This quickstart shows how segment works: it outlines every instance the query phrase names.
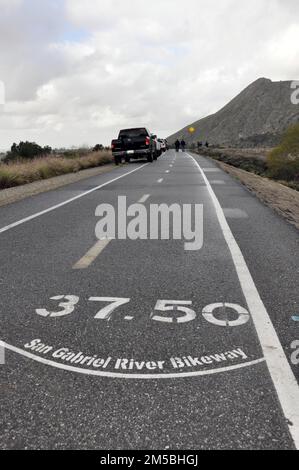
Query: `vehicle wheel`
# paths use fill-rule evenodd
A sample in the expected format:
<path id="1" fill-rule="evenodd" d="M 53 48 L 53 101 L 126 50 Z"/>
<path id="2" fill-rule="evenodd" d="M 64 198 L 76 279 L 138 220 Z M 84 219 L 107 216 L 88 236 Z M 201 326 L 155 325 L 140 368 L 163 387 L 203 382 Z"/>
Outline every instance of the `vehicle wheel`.
<path id="1" fill-rule="evenodd" d="M 153 162 L 153 154 L 151 153 L 152 154 L 148 154 L 147 159 L 148 162 Z"/>
<path id="2" fill-rule="evenodd" d="M 130 159 L 131 160 L 129 156 L 126 156 L 125 159 L 126 163 L 130 163 Z"/>
<path id="3" fill-rule="evenodd" d="M 121 161 L 120 157 L 116 156 L 115 157 L 114 161 L 115 159 L 115 165 L 119 165 L 121 162 Z"/>

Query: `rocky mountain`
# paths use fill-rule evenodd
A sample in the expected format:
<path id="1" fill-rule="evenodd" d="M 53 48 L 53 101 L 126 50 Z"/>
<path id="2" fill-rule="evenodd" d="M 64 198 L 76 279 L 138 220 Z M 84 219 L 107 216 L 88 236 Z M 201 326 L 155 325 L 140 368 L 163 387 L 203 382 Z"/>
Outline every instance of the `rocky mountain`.
<path id="1" fill-rule="evenodd" d="M 208 141 L 212 144 L 244 147 L 265 146 L 272 146 L 278 143 L 284 130 L 293 123 L 299 122 L 299 105 L 292 104 L 291 99 L 291 94 L 295 91 L 291 89 L 291 81 L 272 82 L 271 80 L 265 78 L 261 78 L 251 84 L 223 108 L 216 113 L 189 125 L 168 138 L 169 141 L 172 145 L 177 138 L 181 139 L 182 137 L 190 144 L 200 141 Z M 194 127 L 195 131 L 192 135 L 188 132 L 189 127 Z"/>

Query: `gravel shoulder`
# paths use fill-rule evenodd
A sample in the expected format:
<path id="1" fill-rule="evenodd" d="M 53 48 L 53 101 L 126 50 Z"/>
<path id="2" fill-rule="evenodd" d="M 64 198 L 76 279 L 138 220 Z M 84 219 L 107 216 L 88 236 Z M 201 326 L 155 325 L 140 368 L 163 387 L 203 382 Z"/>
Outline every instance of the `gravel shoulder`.
<path id="1" fill-rule="evenodd" d="M 237 179 L 259 198 L 260 200 L 273 209 L 282 216 L 290 223 L 297 227 L 299 230 L 299 192 L 274 181 L 234 167 L 222 162 L 216 161 L 217 164 L 225 171 Z"/>
<path id="2" fill-rule="evenodd" d="M 83 170 L 76 173 L 67 174 L 31 183 L 21 186 L 0 190 L 0 207 L 6 205 L 19 201 L 28 197 L 56 189 L 66 185 L 71 184 L 84 179 L 111 171 L 116 167 L 112 164 L 108 164 L 104 166 Z"/>

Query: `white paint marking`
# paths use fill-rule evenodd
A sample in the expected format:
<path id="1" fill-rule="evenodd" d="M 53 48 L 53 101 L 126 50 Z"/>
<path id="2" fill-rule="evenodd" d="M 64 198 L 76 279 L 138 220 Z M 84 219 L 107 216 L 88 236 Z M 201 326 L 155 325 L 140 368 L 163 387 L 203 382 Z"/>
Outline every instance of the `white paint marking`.
<path id="1" fill-rule="evenodd" d="M 173 166 L 173 164 L 168 165 L 172 168 Z"/>
<path id="2" fill-rule="evenodd" d="M 250 316 L 249 312 L 238 304 L 224 303 L 216 303 L 207 306 L 204 308 L 202 314 L 205 319 L 212 324 L 219 326 L 226 327 L 233 327 L 240 326 L 246 324 L 250 320 Z M 224 320 L 220 320 L 216 318 L 214 314 L 215 310 L 219 309 L 220 307 L 225 314 L 227 309 L 231 309 L 238 313 L 238 318 L 235 320 L 228 320 L 228 317 Z"/>
<path id="3" fill-rule="evenodd" d="M 80 368 L 58 363 L 57 362 L 40 357 L 16 347 L 10 345 L 4 342 L 0 341 L 0 345 L 6 349 L 21 355 L 35 361 L 49 366 L 68 371 L 87 375 L 107 377 L 109 378 L 132 379 L 144 379 L 148 380 L 167 379 L 171 379 L 192 377 L 203 376 L 227 372 L 244 368 L 260 364 L 266 361 L 263 358 L 248 362 L 226 367 L 194 372 L 178 373 L 145 374 L 130 374 L 111 372 L 98 371 Z"/>
<path id="4" fill-rule="evenodd" d="M 166 170 L 165 174 L 166 173 L 170 173 L 170 170 Z"/>
<path id="5" fill-rule="evenodd" d="M 163 300 L 158 300 L 155 307 L 153 314 L 152 312 L 151 318 L 152 320 L 161 322 L 172 323 L 176 322 L 179 323 L 186 323 L 192 321 L 196 318 L 196 313 L 190 308 L 186 305 L 192 306 L 192 301 Z M 183 312 L 185 315 L 177 317 L 171 316 L 166 316 L 156 315 L 155 311 L 160 311 L 164 312 L 168 311 Z"/>
<path id="6" fill-rule="evenodd" d="M 158 180 L 157 183 L 162 183 L 164 180 L 164 178 L 162 178 Z"/>
<path id="7" fill-rule="evenodd" d="M 223 170 L 216 168 L 205 168 L 200 170 L 203 171 L 205 173 L 210 173 L 219 172 Z"/>
<path id="8" fill-rule="evenodd" d="M 234 218 L 238 219 L 243 218 L 248 218 L 248 214 L 244 211 L 240 209 L 228 208 L 224 208 L 223 211 L 226 217 L 229 218 Z"/>
<path id="9" fill-rule="evenodd" d="M 0 234 L 1 234 L 9 230 L 27 222 L 53 211 L 70 203 L 75 201 L 104 187 L 118 180 L 135 172 L 140 170 L 150 163 L 146 163 L 139 167 L 109 181 L 103 184 L 74 197 L 40 212 L 37 213 L 4 227 L 0 229 Z"/>
<path id="10" fill-rule="evenodd" d="M 111 241 L 110 239 L 102 239 L 104 240 L 99 240 L 78 262 L 73 266 L 73 269 L 85 269 L 89 267 L 101 253 Z"/>
<path id="11" fill-rule="evenodd" d="M 56 311 L 52 311 L 50 312 L 46 309 L 37 309 L 36 312 L 39 315 L 43 317 L 50 317 L 55 318 L 64 316 L 72 314 L 75 309 L 75 308 L 79 301 L 79 297 L 78 296 L 68 295 L 58 295 L 60 296 L 55 296 L 50 299 L 51 300 L 55 300 L 57 301 L 62 300 L 64 301 L 59 303 L 58 307 L 62 308 L 64 310 Z"/>
<path id="12" fill-rule="evenodd" d="M 211 180 L 210 183 L 212 185 L 225 185 L 226 183 L 225 181 L 221 180 Z"/>
<path id="13" fill-rule="evenodd" d="M 5 365 L 5 349 L 1 344 L 0 347 L 0 365 Z"/>
<path id="14" fill-rule="evenodd" d="M 94 318 L 96 319 L 100 319 L 109 321 L 111 318 L 112 314 L 117 308 L 130 302 L 130 298 L 126 298 L 106 297 L 92 297 L 88 300 L 94 302 L 109 302 L 109 304 L 101 309 L 96 315 Z"/>
<path id="15" fill-rule="evenodd" d="M 267 364 L 274 385 L 294 442 L 297 448 L 299 448 L 299 388 L 273 325 L 253 280 L 242 253 L 227 222 L 222 208 L 204 172 L 198 163 L 192 156 L 188 154 L 191 159 L 195 162 L 201 174 L 205 181 L 214 205 L 220 226 L 229 249 L 234 263 L 241 287 L 248 305 L 259 339 Z"/>
<path id="16" fill-rule="evenodd" d="M 140 203 L 145 203 L 150 197 L 150 195 L 145 195 L 137 202 Z"/>

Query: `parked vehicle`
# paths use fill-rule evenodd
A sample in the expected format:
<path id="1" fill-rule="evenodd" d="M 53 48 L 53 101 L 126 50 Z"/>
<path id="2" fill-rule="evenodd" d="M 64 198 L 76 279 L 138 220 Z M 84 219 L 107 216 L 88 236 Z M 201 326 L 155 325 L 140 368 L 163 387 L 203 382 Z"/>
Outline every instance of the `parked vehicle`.
<path id="1" fill-rule="evenodd" d="M 161 150 L 163 154 L 164 151 L 165 153 L 167 149 L 166 146 L 166 141 L 163 139 L 158 139 L 161 145 Z"/>
<path id="2" fill-rule="evenodd" d="M 111 144 L 112 152 L 116 165 L 120 164 L 124 158 L 127 163 L 132 159 L 147 158 L 148 163 L 156 160 L 159 152 L 157 145 L 157 138 L 145 128 L 132 128 L 130 129 L 124 129 L 119 132 L 118 139 L 114 139 Z"/>
<path id="3" fill-rule="evenodd" d="M 161 144 L 160 140 L 157 137 L 157 135 L 152 135 L 153 138 L 155 142 L 156 150 L 156 156 L 157 158 L 161 156 L 162 153 Z"/>

